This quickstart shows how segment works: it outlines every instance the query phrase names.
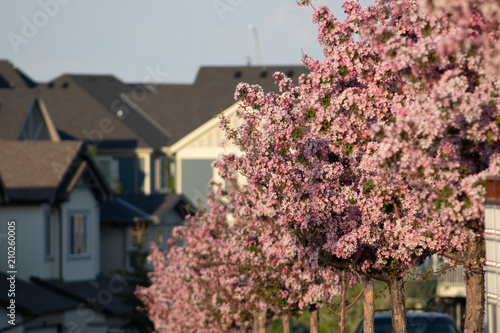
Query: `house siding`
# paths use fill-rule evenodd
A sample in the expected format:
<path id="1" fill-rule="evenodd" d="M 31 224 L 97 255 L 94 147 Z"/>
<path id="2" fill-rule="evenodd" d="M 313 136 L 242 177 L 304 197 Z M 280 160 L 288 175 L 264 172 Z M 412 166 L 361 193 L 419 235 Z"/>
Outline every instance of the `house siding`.
<path id="1" fill-rule="evenodd" d="M 169 248 L 168 244 L 168 240 L 171 236 L 174 229 L 175 228 L 179 226 L 182 226 L 185 219 L 174 211 L 170 211 L 164 215 L 161 220 L 159 227 L 162 227 L 164 242 L 163 247 L 165 250 Z"/>
<path id="2" fill-rule="evenodd" d="M 496 204 L 497 205 L 488 204 L 485 208 L 485 252 L 486 256 L 485 269 L 486 291 L 486 313 L 488 325 L 488 332 L 493 333 L 499 332 L 500 328 L 500 205 Z"/>
<path id="3" fill-rule="evenodd" d="M 59 251 L 60 246 L 59 245 L 60 239 L 59 235 L 60 229 L 59 222 L 60 224 L 59 215 L 57 209 L 53 209 L 48 205 L 44 205 L 42 215 L 41 224 L 42 230 L 41 234 L 42 245 L 41 251 L 43 254 L 43 263 L 41 267 L 41 273 L 36 276 L 43 278 L 59 278 Z M 45 250 L 47 245 L 46 243 L 45 231 L 46 233 L 45 216 L 46 214 L 50 214 L 50 216 L 53 222 L 52 245 L 53 256 L 48 258 L 45 254 Z"/>
<path id="4" fill-rule="evenodd" d="M 73 281 L 94 279 L 99 272 L 100 264 L 100 257 L 99 253 L 100 241 L 100 228 L 98 204 L 90 190 L 86 188 L 75 188 L 70 196 L 70 200 L 62 206 L 62 213 L 63 229 L 62 227 L 63 239 L 62 249 L 63 255 L 63 279 L 66 281 Z M 87 235 L 88 239 L 89 255 L 78 258 L 70 257 L 70 213 L 87 213 L 88 217 L 87 228 L 89 229 Z"/>
<path id="5" fill-rule="evenodd" d="M 208 184 L 209 180 L 213 178 L 217 179 L 216 171 L 210 166 L 221 154 L 238 153 L 239 148 L 228 141 L 224 142 L 224 147 L 221 147 L 221 143 L 225 140 L 225 134 L 223 130 L 219 128 L 219 122 L 211 120 L 200 127 L 179 141 L 173 152 L 175 156 L 176 168 L 176 192 L 185 194 L 195 205 L 202 206 L 206 205 L 206 196 L 210 190 Z M 241 119 L 235 116 L 234 111 L 236 106 L 232 106 L 229 114 L 232 124 L 238 126 L 242 123 Z"/>
<path id="6" fill-rule="evenodd" d="M 16 243 L 15 264 L 15 268 L 17 271 L 17 278 L 27 280 L 33 275 L 39 276 L 43 276 L 45 271 L 43 267 L 46 264 L 44 256 L 44 238 L 39 236 L 43 234 L 43 219 L 44 208 L 41 204 L 36 206 L 9 206 L 11 207 L 0 206 L 0 219 L 2 227 L 0 231 L 0 253 L 7 255 L 8 251 L 8 227 L 7 222 L 11 221 L 15 221 L 15 239 Z M 0 270 L 4 272 L 10 271 L 6 257 L 5 260 L 0 260 Z"/>
<path id="7" fill-rule="evenodd" d="M 206 204 L 206 197 L 210 190 L 209 182 L 213 177 L 213 171 L 211 165 L 215 159 L 183 159 L 181 163 L 182 176 L 181 178 L 182 186 L 181 190 L 195 205 L 202 206 Z"/>
<path id="8" fill-rule="evenodd" d="M 124 241 L 125 237 L 124 228 L 116 228 L 102 224 L 101 229 L 101 273 L 109 275 L 115 271 L 124 268 L 125 258 L 125 246 Z"/>

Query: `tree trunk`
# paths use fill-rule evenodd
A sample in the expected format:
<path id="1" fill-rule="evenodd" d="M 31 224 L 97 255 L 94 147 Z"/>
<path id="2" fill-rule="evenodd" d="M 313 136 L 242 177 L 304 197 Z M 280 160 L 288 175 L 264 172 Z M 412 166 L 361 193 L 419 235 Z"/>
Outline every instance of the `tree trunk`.
<path id="1" fill-rule="evenodd" d="M 259 320 L 258 311 L 253 317 L 252 331 L 250 332 L 255 333 L 259 332 L 258 331 L 259 325 Z"/>
<path id="2" fill-rule="evenodd" d="M 266 333 L 266 326 L 267 312 L 267 308 L 265 305 L 264 307 L 260 309 L 257 313 L 255 320 L 254 327 L 254 332 L 257 333 Z"/>
<path id="3" fill-rule="evenodd" d="M 287 313 L 285 313 L 281 315 L 281 318 L 283 326 L 283 333 L 290 333 L 290 315 Z"/>
<path id="4" fill-rule="evenodd" d="M 374 302 L 375 298 L 374 289 L 374 285 L 372 281 L 370 281 L 364 284 L 364 297 L 363 301 L 364 317 L 364 324 L 363 333 L 374 333 L 374 313 L 375 307 Z"/>
<path id="5" fill-rule="evenodd" d="M 464 333 L 479 333 L 483 332 L 483 325 L 485 310 L 484 304 L 485 298 L 485 280 L 484 276 L 483 265 L 479 260 L 484 257 L 484 240 L 481 238 L 478 242 L 470 243 L 467 254 L 466 261 L 464 265 L 465 273 L 466 295 L 465 324 Z"/>
<path id="6" fill-rule="evenodd" d="M 342 272 L 341 279 L 342 277 L 341 286 L 341 296 L 340 300 L 339 319 L 339 333 L 345 333 L 346 308 L 347 291 L 347 287 L 348 283 L 346 273 L 347 272 L 343 271 Z"/>
<path id="7" fill-rule="evenodd" d="M 319 333 L 319 310 L 316 305 L 311 305 L 309 309 L 310 313 L 310 333 Z"/>
<path id="8" fill-rule="evenodd" d="M 391 276 L 389 283 L 388 281 L 389 286 L 390 296 L 391 311 L 392 317 L 393 333 L 406 333 L 406 322 L 405 305 L 404 282 L 402 277 Z"/>

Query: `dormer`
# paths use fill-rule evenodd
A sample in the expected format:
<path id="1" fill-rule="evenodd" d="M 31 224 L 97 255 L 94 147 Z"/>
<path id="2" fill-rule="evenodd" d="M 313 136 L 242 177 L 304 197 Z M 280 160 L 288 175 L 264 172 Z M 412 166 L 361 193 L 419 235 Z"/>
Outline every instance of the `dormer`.
<path id="1" fill-rule="evenodd" d="M 55 142 L 59 142 L 60 138 L 43 102 L 39 95 L 37 93 L 29 110 L 19 133 L 18 140 L 47 140 Z"/>

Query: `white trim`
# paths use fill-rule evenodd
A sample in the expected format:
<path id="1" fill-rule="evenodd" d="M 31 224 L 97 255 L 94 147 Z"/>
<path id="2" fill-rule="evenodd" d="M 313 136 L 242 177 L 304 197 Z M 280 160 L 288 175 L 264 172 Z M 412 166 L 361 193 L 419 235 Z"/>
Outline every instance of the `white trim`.
<path id="1" fill-rule="evenodd" d="M 56 142 L 60 142 L 61 140 L 59 136 L 56 128 L 52 121 L 45 105 L 41 97 L 37 96 L 37 101 L 42 117 L 42 118 L 45 122 L 49 133 L 48 133 L 51 140 L 51 141 Z"/>
<path id="2" fill-rule="evenodd" d="M 74 211 L 70 211 L 66 214 L 68 214 L 69 238 L 68 239 L 68 260 L 77 259 L 87 259 L 91 257 L 91 235 L 92 230 L 91 229 L 92 214 L 86 210 L 76 210 Z M 85 229 L 86 253 L 72 253 L 72 244 L 71 242 L 73 235 L 72 236 L 73 231 L 71 217 L 71 216 L 75 215 L 81 215 L 85 216 Z"/>
<path id="3" fill-rule="evenodd" d="M 176 194 L 182 194 L 182 178 L 181 180 L 182 159 L 177 159 L 176 157 L 175 164 L 175 188 Z"/>
<path id="4" fill-rule="evenodd" d="M 151 157 L 150 153 L 142 152 L 137 154 L 138 162 L 140 167 L 140 159 L 144 159 L 144 173 L 143 188 L 138 190 L 140 190 L 145 194 L 150 194 L 151 192 Z"/>
<path id="5" fill-rule="evenodd" d="M 220 120 L 218 117 L 214 117 L 193 131 L 188 134 L 171 146 L 165 149 L 167 153 L 173 155 L 192 142 L 205 134 L 209 131 L 219 126 Z M 241 102 L 237 102 L 228 108 L 221 112 L 224 116 L 228 117 L 234 114 L 238 108 Z"/>
<path id="6" fill-rule="evenodd" d="M 155 151 L 154 150 L 153 148 L 135 148 L 133 151 L 134 153 L 139 154 L 144 154 L 146 153 L 151 154 Z"/>
<path id="7" fill-rule="evenodd" d="M 236 154 L 240 152 L 239 150 L 235 149 L 216 148 L 194 147 L 192 148 L 188 148 L 181 151 L 176 155 L 177 159 L 216 159 L 222 154 L 234 153 Z"/>

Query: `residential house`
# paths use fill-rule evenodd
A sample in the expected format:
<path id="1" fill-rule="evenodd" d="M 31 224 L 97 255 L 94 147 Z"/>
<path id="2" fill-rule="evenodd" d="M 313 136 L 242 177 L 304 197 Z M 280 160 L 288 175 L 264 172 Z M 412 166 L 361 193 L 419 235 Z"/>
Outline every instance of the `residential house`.
<path id="1" fill-rule="evenodd" d="M 48 83 L 42 84 L 35 83 L 19 70 L 6 61 L 0 61 L 0 75 L 7 83 L 0 87 L 0 140 L 34 140 L 69 141 L 80 140 L 85 141 L 90 148 L 89 153 L 96 162 L 109 185 L 118 195 L 111 201 L 104 203 L 103 212 L 109 211 L 108 207 L 112 207 L 112 217 L 105 216 L 101 224 L 103 250 L 102 254 L 103 272 L 111 272 L 108 263 L 126 263 L 129 245 L 124 245 L 130 237 L 137 220 L 163 223 L 164 227 L 156 226 L 154 230 L 164 230 L 166 235 L 160 235 L 156 232 L 156 239 L 168 239 L 172 221 L 165 222 L 171 210 L 161 211 L 167 216 L 151 216 L 139 210 L 130 200 L 144 201 L 139 197 L 160 194 L 164 202 L 172 202 L 182 197 L 181 202 L 194 207 L 183 197 L 169 192 L 166 173 L 167 158 L 160 148 L 168 143 L 169 134 L 161 128 L 133 103 L 137 97 L 134 88 L 109 75 L 64 75 Z M 186 214 L 180 215 L 180 210 L 171 206 L 177 225 L 181 225 Z M 118 222 L 119 216 L 125 212 L 131 218 L 125 221 Z M 127 201 L 120 199 L 120 195 L 128 196 Z M 145 242 L 155 240 L 152 234 Z M 120 264 L 116 268 L 127 267 Z M 109 245 L 118 243 L 119 247 Z"/>
<path id="2" fill-rule="evenodd" d="M 111 75 L 63 75 L 47 83 L 41 84 L 38 89 L 63 140 L 83 140 L 94 146 L 97 162 L 111 187 L 116 191 L 123 193 L 132 194 L 140 193 L 149 194 L 163 189 L 155 177 L 156 172 L 154 168 L 162 158 L 161 147 L 167 145 L 170 135 L 147 115 L 135 104 L 133 99 L 132 88 Z"/>
<path id="3" fill-rule="evenodd" d="M 182 224 L 186 216 L 193 213 L 195 206 L 183 195 L 156 193 L 147 195 L 140 194 L 118 195 L 114 200 L 104 203 L 101 207 L 101 270 L 103 274 L 110 275 L 114 273 L 132 270 L 129 253 L 138 249 L 138 242 L 144 250 L 148 250 L 149 243 L 153 242 L 161 249 L 166 249 L 168 240 L 174 228 Z"/>
<path id="4" fill-rule="evenodd" d="M 13 141 L 5 140 L 0 142 L 0 220 L 6 221 L 0 242 L 0 251 L 4 253 L 15 252 L 13 261 L 4 260 L 0 262 L 0 273 L 15 278 L 15 297 L 6 293 L 0 295 L 2 306 L 2 328 L 13 327 L 3 321 L 11 311 L 7 307 L 14 300 L 18 306 L 16 312 L 16 323 L 24 323 L 19 326 L 27 331 L 56 332 L 78 328 L 88 332 L 107 332 L 110 327 L 120 327 L 123 323 L 115 309 L 120 308 L 125 313 L 131 310 L 122 306 L 116 295 L 107 289 L 101 289 L 96 283 L 100 270 L 100 204 L 110 199 L 112 194 L 106 182 L 99 172 L 82 141 Z M 66 293 L 46 287 L 55 284 L 68 288 Z M 75 292 L 83 292 L 86 297 L 75 298 Z M 7 241 L 15 238 L 15 250 Z M 89 290 L 93 290 L 95 295 L 102 295 L 94 300 Z M 79 289 L 70 288 L 75 283 L 80 285 Z"/>
<path id="5" fill-rule="evenodd" d="M 485 267 L 486 289 L 486 314 L 487 328 L 489 333 L 495 333 L 500 331 L 500 175 L 487 177 L 486 184 L 485 228 L 485 244 L 486 258 Z"/>
<path id="6" fill-rule="evenodd" d="M 193 85 L 156 85 L 153 92 L 137 103 L 152 119 L 166 130 L 171 136 L 168 146 L 163 147 L 162 151 L 173 161 L 174 168 L 171 172 L 174 177 L 175 191 L 178 194 L 182 193 L 197 206 L 206 204 L 206 195 L 209 191 L 208 181 L 216 176 L 211 165 L 221 153 L 236 152 L 236 147 L 228 145 L 224 148 L 219 145 L 224 139 L 224 133 L 218 128 L 219 120 L 217 115 L 222 112 L 234 119 L 235 112 L 237 107 L 234 95 L 237 84 L 241 82 L 261 85 L 266 92 L 277 91 L 277 87 L 272 76 L 277 71 L 284 73 L 296 81 L 300 75 L 307 72 L 306 68 L 302 66 L 291 65 L 286 66 L 252 67 L 248 66 L 213 66 L 201 67 Z"/>

